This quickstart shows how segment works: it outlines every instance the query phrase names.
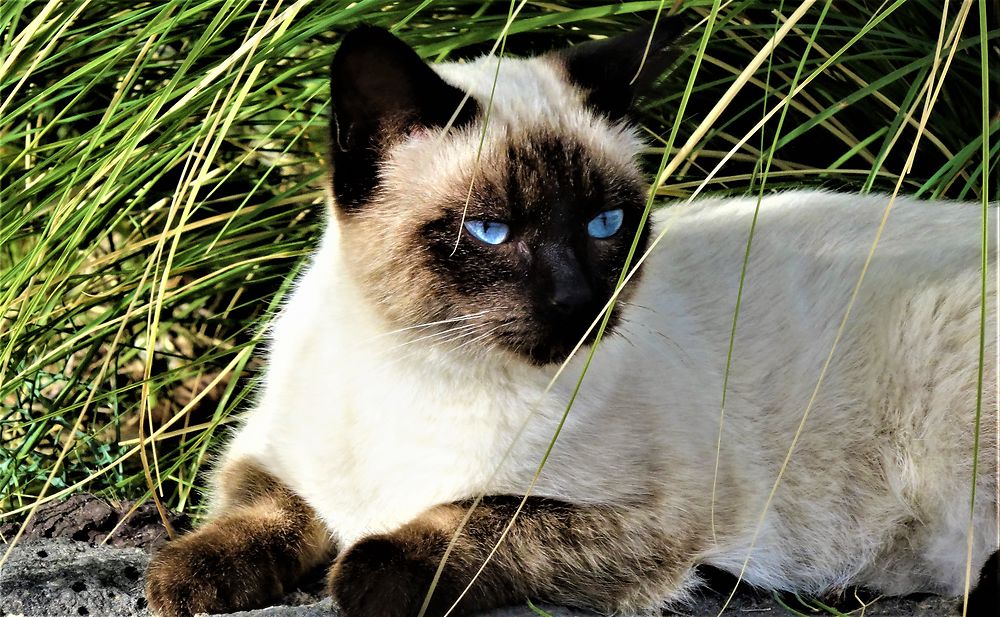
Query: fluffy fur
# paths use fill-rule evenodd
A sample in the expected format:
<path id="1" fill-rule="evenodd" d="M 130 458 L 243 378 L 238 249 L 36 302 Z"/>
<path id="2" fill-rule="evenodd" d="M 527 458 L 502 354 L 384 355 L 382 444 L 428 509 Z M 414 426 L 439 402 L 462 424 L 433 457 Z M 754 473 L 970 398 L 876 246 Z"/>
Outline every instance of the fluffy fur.
<path id="1" fill-rule="evenodd" d="M 609 612 L 651 609 L 686 597 L 701 563 L 738 573 L 749 556 L 744 580 L 761 587 L 819 593 L 859 584 L 890 595 L 924 591 L 960 596 L 964 586 L 979 343 L 980 211 L 975 205 L 897 200 L 815 401 L 809 403 L 889 198 L 798 190 L 764 197 L 747 272 L 723 417 L 719 406 L 735 302 L 755 198 L 714 199 L 657 210 L 650 237 L 665 231 L 623 303 L 617 323 L 599 347 L 518 526 L 469 610 L 531 598 L 585 605 Z M 536 362 L 489 334 L 496 313 L 523 309 L 475 302 L 455 311 L 461 295 L 419 247 L 421 223 L 439 217 L 443 202 L 461 208 L 472 177 L 483 116 L 447 134 L 433 125 L 392 138 L 382 153 L 378 190 L 370 205 L 352 213 L 333 208 L 321 245 L 272 328 L 268 369 L 259 400 L 227 448 L 215 480 L 224 487 L 228 471 L 250 464 L 296 497 L 343 551 L 332 574 L 332 590 L 353 615 L 372 614 L 372 596 L 387 604 L 376 613 L 409 615 L 470 500 L 487 494 L 464 551 L 460 540 L 443 581 L 446 595 L 464 587 L 514 509 L 501 497 L 525 494 L 573 392 L 588 348 L 549 387 L 559 364 Z M 640 182 L 635 160 L 642 145 L 634 129 L 595 110 L 556 56 L 505 61 L 499 75 L 480 166 L 485 179 L 507 168 L 511 151 L 556 134 L 579 147 L 592 167 L 628 186 Z M 997 549 L 995 427 L 995 290 L 991 282 L 972 566 L 975 573 Z M 488 105 L 496 59 L 434 67 L 445 82 L 470 94 L 482 110 Z M 399 563 L 425 563 L 407 600 L 387 601 L 404 573 Z M 809 414 L 772 502 L 767 499 L 807 408 Z M 175 601 L 150 598 L 161 614 L 186 614 Z M 232 500 L 220 499 L 209 532 L 229 515 Z M 320 561 L 323 550 L 297 552 L 303 567 Z M 594 572 L 608 573 L 595 588 Z"/>

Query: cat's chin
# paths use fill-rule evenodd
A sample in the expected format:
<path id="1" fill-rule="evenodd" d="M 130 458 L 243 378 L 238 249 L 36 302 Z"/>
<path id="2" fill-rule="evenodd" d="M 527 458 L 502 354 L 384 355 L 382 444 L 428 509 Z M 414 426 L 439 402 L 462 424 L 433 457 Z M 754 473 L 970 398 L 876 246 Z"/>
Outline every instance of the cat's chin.
<path id="1" fill-rule="evenodd" d="M 530 363 L 537 366 L 542 366 L 561 363 L 567 360 L 579 344 L 579 348 L 576 353 L 585 353 L 595 338 L 593 332 L 581 342 L 582 335 L 573 337 L 548 338 L 541 341 L 523 342 L 519 345 L 512 346 L 511 350 Z"/>
<path id="2" fill-rule="evenodd" d="M 547 320 L 548 326 L 541 325 L 530 328 L 528 332 L 523 331 L 511 332 L 498 332 L 496 340 L 511 353 L 536 366 L 541 366 L 562 363 L 576 350 L 576 354 L 585 353 L 595 340 L 597 327 L 591 328 L 594 318 L 588 317 L 572 316 L 564 317 L 561 324 L 556 320 Z M 618 313 L 614 311 L 605 330 L 604 336 L 605 340 L 615 331 L 618 321 Z M 558 326 L 550 325 L 558 322 Z"/>
<path id="3" fill-rule="evenodd" d="M 555 348 L 551 347 L 543 347 L 534 348 L 523 354 L 531 363 L 537 366 L 542 366 L 554 364 L 560 364 L 566 360 L 574 349 L 575 345 Z M 586 342 L 580 349 L 584 350 L 590 345 Z"/>

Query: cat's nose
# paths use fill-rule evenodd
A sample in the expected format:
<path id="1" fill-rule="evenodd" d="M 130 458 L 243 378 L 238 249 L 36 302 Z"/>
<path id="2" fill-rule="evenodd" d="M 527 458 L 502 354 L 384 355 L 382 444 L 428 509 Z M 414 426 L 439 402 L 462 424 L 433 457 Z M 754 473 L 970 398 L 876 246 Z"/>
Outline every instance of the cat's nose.
<path id="1" fill-rule="evenodd" d="M 550 301 L 553 309 L 558 312 L 567 313 L 571 313 L 591 303 L 593 296 L 589 286 L 583 278 L 579 276 L 579 280 L 567 281 L 566 284 L 557 285 L 553 291 Z"/>
<path id="2" fill-rule="evenodd" d="M 550 287 L 547 300 L 550 308 L 559 313 L 569 314 L 593 302 L 593 292 L 579 261 L 570 249 L 563 247 L 547 247 L 547 250 L 540 251 L 540 260 L 548 271 L 550 283 Z"/>

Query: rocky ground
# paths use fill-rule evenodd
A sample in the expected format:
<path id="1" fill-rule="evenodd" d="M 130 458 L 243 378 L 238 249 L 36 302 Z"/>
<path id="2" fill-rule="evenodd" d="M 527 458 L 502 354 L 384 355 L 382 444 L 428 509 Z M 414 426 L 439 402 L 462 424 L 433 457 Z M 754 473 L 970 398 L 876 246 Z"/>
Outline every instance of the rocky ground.
<path id="1" fill-rule="evenodd" d="M 0 571 L 0 616 L 51 617 L 147 617 L 151 616 L 142 593 L 142 579 L 150 553 L 165 541 L 166 535 L 155 509 L 146 504 L 128 517 L 129 503 L 116 508 L 93 496 L 82 495 L 40 511 Z M 850 595 L 835 604 L 840 612 L 876 617 L 951 617 L 957 614 L 954 603 L 931 597 L 902 599 L 865 599 L 869 603 L 863 610 L 860 601 Z M 792 597 L 783 598 L 782 602 L 795 608 L 795 613 L 784 608 L 770 595 L 747 590 L 739 592 L 725 612 L 725 616 L 749 616 L 828 615 L 837 613 L 805 606 Z M 287 596 L 282 606 L 256 611 L 232 614 L 241 617 L 335 617 L 336 609 L 329 600 L 320 598 L 317 584 Z M 695 604 L 670 615 L 718 615 L 733 579 L 716 575 Z M 487 617 L 537 617 L 538 613 L 526 605 L 492 613 Z M 542 607 L 553 617 L 590 617 L 589 613 L 556 607 Z M 0 527 L 0 537 L 9 540 L 16 532 L 16 526 Z M 188 524 L 184 517 L 174 517 L 173 524 L 181 529 Z M 0 544 L 0 552 L 6 551 L 6 545 Z"/>

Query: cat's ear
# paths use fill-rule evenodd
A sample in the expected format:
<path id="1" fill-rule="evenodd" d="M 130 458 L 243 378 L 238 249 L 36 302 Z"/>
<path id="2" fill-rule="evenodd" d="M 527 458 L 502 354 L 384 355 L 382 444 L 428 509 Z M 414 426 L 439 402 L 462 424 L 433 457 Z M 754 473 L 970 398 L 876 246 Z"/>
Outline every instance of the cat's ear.
<path id="1" fill-rule="evenodd" d="M 615 120 L 623 118 L 628 114 L 636 97 L 658 77 L 676 58 L 677 41 L 685 27 L 679 18 L 660 19 L 654 28 L 650 26 L 626 34 L 595 41 L 589 41 L 554 53 L 554 59 L 563 65 L 570 80 L 586 92 L 588 105 Z"/>
<path id="2" fill-rule="evenodd" d="M 420 128 L 444 127 L 461 106 L 453 126 L 460 126 L 476 117 L 477 105 L 463 91 L 448 84 L 405 43 L 383 28 L 362 25 L 346 35 L 333 59 L 331 67 L 331 94 L 332 112 L 331 131 L 334 190 L 339 206 L 352 207 L 368 201 L 378 182 L 378 162 L 385 145 Z"/>

